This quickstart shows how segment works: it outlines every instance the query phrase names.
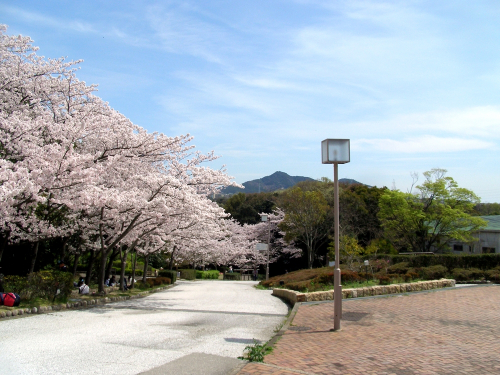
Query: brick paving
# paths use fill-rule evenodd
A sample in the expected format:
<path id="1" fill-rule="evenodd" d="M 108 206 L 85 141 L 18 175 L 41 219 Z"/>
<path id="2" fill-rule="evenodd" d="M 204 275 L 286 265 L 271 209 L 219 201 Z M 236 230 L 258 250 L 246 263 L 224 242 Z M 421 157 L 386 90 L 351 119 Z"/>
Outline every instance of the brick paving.
<path id="1" fill-rule="evenodd" d="M 338 332 L 330 332 L 333 325 L 333 303 L 304 304 L 300 306 L 290 327 L 274 346 L 273 352 L 265 358 L 265 364 L 249 363 L 237 374 L 250 375 L 340 374 L 344 375 L 377 374 L 395 375 L 472 374 L 500 374 L 500 285 L 463 288 L 455 288 L 397 296 L 344 300 L 342 330 Z"/>

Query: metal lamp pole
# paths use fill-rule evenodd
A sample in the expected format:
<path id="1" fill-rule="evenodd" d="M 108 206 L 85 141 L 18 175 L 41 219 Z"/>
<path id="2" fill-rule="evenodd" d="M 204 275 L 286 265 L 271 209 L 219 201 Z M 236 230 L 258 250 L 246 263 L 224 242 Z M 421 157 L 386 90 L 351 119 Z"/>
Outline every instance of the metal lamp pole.
<path id="1" fill-rule="evenodd" d="M 339 198 L 338 175 L 338 164 L 342 164 L 350 162 L 350 139 L 325 139 L 322 143 L 322 164 L 334 164 L 334 225 L 335 247 L 334 291 L 334 326 L 333 330 L 337 331 L 341 329 L 342 308 L 342 292 L 339 248 Z"/>
<path id="2" fill-rule="evenodd" d="M 261 214 L 261 221 L 264 222 L 268 222 L 268 230 L 267 249 L 267 253 L 266 272 L 266 281 L 269 280 L 269 256 L 270 248 L 269 250 L 270 244 L 270 234 L 271 230 L 270 223 L 268 219 L 268 215 Z"/>
<path id="3" fill-rule="evenodd" d="M 342 294 L 341 275 L 341 271 L 339 267 L 340 262 L 339 247 L 339 200 L 338 177 L 338 163 L 334 163 L 334 225 L 335 247 L 335 258 L 334 281 L 334 331 L 341 330 L 342 306 Z"/>

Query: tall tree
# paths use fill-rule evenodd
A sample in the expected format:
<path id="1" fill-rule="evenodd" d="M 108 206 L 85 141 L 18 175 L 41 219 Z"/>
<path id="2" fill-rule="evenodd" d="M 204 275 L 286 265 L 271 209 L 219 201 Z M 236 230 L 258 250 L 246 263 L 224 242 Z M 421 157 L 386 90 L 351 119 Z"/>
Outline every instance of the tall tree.
<path id="1" fill-rule="evenodd" d="M 464 188 L 460 188 L 453 178 L 446 176 L 446 169 L 433 169 L 424 173 L 425 181 L 420 185 L 416 187 L 417 191 L 405 193 L 397 190 L 388 190 L 381 196 L 379 217 L 385 230 L 386 235 L 398 249 L 419 252 L 429 252 L 433 249 L 442 250 L 448 248 L 447 241 L 451 239 L 463 241 L 473 241 L 472 232 L 486 225 L 485 221 L 478 217 L 471 216 L 475 205 L 479 202 L 479 198 L 471 191 Z"/>
<path id="2" fill-rule="evenodd" d="M 285 217 L 278 227 L 285 232 L 285 239 L 288 241 L 294 240 L 296 244 L 301 244 L 305 247 L 307 258 L 308 268 L 312 268 L 315 260 L 318 248 L 325 243 L 328 238 L 329 231 L 325 226 L 325 220 L 329 207 L 326 200 L 320 191 L 304 191 L 298 187 L 290 190 L 282 194 L 279 200 L 279 204 L 285 213 Z"/>

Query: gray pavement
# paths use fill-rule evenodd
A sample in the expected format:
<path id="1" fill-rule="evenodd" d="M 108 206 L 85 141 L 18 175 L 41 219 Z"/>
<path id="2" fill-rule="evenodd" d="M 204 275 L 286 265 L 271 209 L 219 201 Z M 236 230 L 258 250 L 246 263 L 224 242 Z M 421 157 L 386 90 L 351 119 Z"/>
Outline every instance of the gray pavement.
<path id="1" fill-rule="evenodd" d="M 273 336 L 275 328 L 286 319 L 288 308 L 281 300 L 271 296 L 271 291 L 254 289 L 255 282 L 211 281 L 179 281 L 176 287 L 147 297 L 83 310 L 54 312 L 0 321 L 0 374 L 107 374 L 133 375 L 143 373 L 151 375 L 170 374 L 224 374 L 233 372 L 242 365 L 236 358 L 242 355 L 244 348 L 255 340 L 265 342 Z"/>

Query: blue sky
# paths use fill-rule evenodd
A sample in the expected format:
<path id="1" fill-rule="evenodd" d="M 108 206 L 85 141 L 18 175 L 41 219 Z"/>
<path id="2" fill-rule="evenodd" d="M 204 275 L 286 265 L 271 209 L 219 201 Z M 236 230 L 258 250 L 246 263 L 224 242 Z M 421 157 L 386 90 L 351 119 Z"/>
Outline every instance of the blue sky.
<path id="1" fill-rule="evenodd" d="M 137 124 L 151 131 L 158 131 L 173 136 L 190 132 L 198 149 L 205 152 L 212 150 L 223 157 L 211 165 L 217 169 L 223 164 L 238 183 L 265 176 L 279 170 L 292 175 L 333 178 L 332 166 L 320 164 L 320 142 L 326 138 L 351 138 L 351 163 L 339 166 L 340 177 L 352 178 L 370 185 L 395 187 L 406 192 L 412 181 L 410 174 L 443 167 L 462 186 L 473 190 L 486 202 L 500 202 L 499 144 L 500 128 L 500 3 L 496 1 L 323 1 L 319 0 L 273 1 L 10 1 L 0 0 L 0 22 L 8 25 L 8 33 L 29 35 L 40 48 L 39 54 L 52 58 L 66 56 L 69 60 L 84 59 L 77 77 L 87 82 L 99 84 L 98 95 Z"/>

